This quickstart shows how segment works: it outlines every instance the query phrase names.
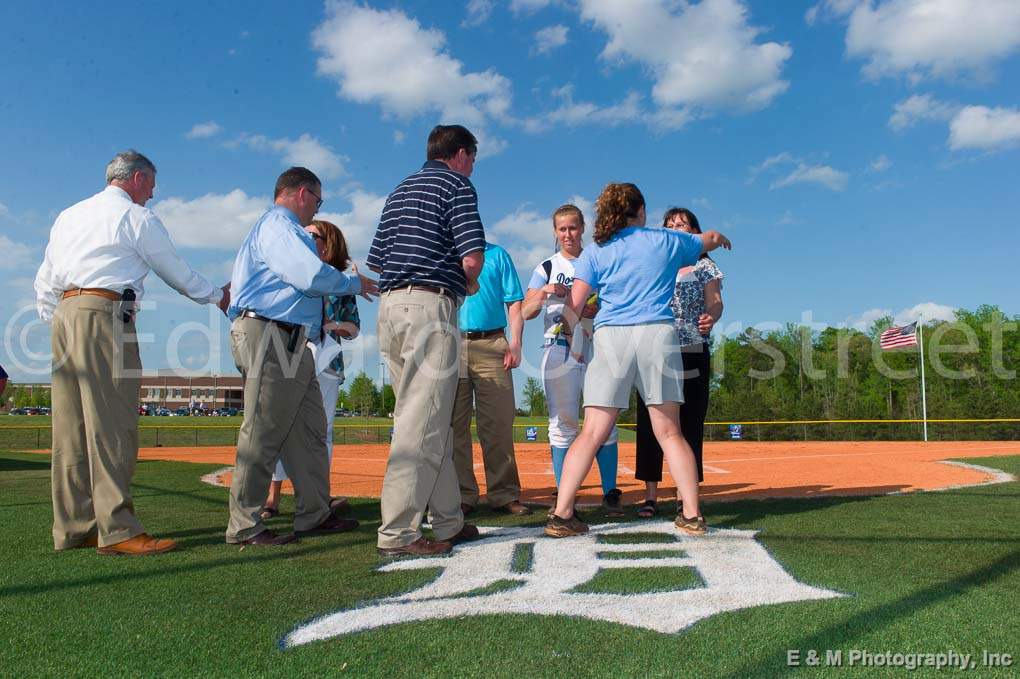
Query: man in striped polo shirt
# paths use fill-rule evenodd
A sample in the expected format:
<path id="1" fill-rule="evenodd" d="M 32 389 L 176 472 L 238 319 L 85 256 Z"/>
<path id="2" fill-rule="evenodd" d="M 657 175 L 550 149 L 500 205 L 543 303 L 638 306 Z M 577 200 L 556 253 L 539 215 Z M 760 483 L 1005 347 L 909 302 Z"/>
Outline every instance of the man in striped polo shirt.
<path id="1" fill-rule="evenodd" d="M 381 556 L 428 555 L 449 552 L 453 544 L 478 537 L 477 527 L 464 523 L 457 475 L 453 464 L 451 419 L 458 381 L 459 348 L 458 309 L 464 297 L 478 290 L 477 278 L 484 262 L 485 237 L 477 207 L 477 194 L 469 179 L 477 150 L 477 139 L 461 125 L 437 126 L 429 133 L 427 160 L 421 170 L 402 181 L 387 199 L 367 260 L 369 268 L 380 274 L 379 343 L 391 373 L 396 399 L 394 431 L 382 492 L 378 550 Z M 436 541 L 422 537 L 420 525 L 427 506 Z"/>

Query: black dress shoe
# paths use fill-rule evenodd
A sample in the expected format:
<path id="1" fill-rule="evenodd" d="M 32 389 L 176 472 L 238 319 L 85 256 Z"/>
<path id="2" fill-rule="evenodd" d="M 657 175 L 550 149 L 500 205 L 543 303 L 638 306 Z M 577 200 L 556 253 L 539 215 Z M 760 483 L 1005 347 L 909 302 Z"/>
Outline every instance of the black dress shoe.
<path id="1" fill-rule="evenodd" d="M 313 535 L 336 534 L 354 530 L 360 526 L 359 522 L 353 519 L 339 518 L 331 513 L 322 522 L 312 529 L 301 531 L 295 531 L 295 535 L 299 537 Z"/>
<path id="2" fill-rule="evenodd" d="M 277 546 L 292 543 L 297 541 L 297 537 L 294 533 L 280 535 L 269 529 L 267 529 L 246 540 L 241 541 L 236 544 L 245 545 L 262 545 Z"/>

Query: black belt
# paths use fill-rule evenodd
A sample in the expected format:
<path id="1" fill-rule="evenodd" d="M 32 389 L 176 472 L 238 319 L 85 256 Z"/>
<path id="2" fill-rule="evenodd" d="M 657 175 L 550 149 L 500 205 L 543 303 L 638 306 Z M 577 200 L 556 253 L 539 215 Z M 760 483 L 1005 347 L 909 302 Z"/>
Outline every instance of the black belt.
<path id="1" fill-rule="evenodd" d="M 243 310 L 239 316 L 243 318 L 248 318 L 261 321 L 278 327 L 288 333 L 288 342 L 286 347 L 287 351 L 293 353 L 297 347 L 304 328 L 302 325 L 285 322 L 265 317 L 249 310 Z"/>
<path id="2" fill-rule="evenodd" d="M 297 329 L 303 327 L 299 324 L 289 323 L 266 317 L 249 310 L 244 310 L 240 313 L 240 317 L 253 319 L 269 323 L 274 324 L 287 331 L 292 332 Z"/>
<path id="3" fill-rule="evenodd" d="M 504 335 L 504 328 L 481 331 L 462 331 L 461 334 L 462 338 L 471 340 L 487 338 Z"/>

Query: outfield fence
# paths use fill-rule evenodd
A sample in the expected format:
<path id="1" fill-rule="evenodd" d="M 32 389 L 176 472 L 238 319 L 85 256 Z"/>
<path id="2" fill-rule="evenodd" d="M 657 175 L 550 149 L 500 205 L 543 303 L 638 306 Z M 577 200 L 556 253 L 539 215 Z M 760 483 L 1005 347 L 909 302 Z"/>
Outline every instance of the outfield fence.
<path id="1" fill-rule="evenodd" d="M 817 440 L 822 441 L 921 440 L 923 419 L 847 419 L 843 420 L 795 420 L 706 422 L 706 441 L 731 440 L 733 425 L 739 425 L 741 440 L 762 441 Z M 140 447 L 192 447 L 236 445 L 239 429 L 238 425 L 169 426 L 143 426 L 138 427 Z M 1020 418 L 960 419 L 928 419 L 929 440 L 1020 440 Z M 17 450 L 47 449 L 51 447 L 51 428 L 47 426 L 16 425 L 0 427 L 0 449 Z M 392 430 L 392 424 L 336 424 L 334 428 L 334 443 L 338 445 L 389 443 Z M 514 442 L 548 443 L 548 432 L 546 424 L 514 424 Z M 620 423 L 620 441 L 630 442 L 635 440 L 635 424 Z M 472 424 L 473 439 L 477 441 L 477 434 Z"/>

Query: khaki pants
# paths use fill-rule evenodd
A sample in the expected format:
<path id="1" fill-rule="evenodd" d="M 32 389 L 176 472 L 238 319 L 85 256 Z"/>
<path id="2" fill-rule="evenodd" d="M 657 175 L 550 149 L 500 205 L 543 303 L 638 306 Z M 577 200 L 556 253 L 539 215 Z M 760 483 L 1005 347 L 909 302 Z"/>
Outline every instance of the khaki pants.
<path id="1" fill-rule="evenodd" d="M 508 345 L 506 338 L 500 337 L 461 340 L 461 370 L 453 414 L 454 458 L 461 494 L 461 502 L 474 506 L 479 500 L 479 488 L 475 479 L 470 426 L 473 404 L 477 422 L 477 432 L 483 455 L 488 501 L 491 507 L 501 507 L 520 498 L 520 482 L 513 445 L 513 424 L 515 413 L 515 401 L 512 374 L 503 367 L 504 355 Z"/>
<path id="2" fill-rule="evenodd" d="M 405 546 L 421 537 L 420 526 L 426 505 L 435 536 L 441 540 L 454 537 L 463 526 L 457 477 L 453 464 L 451 419 L 458 376 L 459 333 L 457 329 L 457 303 L 448 297 L 429 292 L 403 289 L 385 292 L 381 297 L 378 320 L 378 333 L 381 352 L 387 361 L 396 397 L 394 431 L 381 496 L 381 522 L 378 532 L 378 546 L 384 549 Z"/>
<path id="3" fill-rule="evenodd" d="M 98 534 L 98 546 L 112 545 L 143 533 L 145 529 L 135 516 L 130 488 L 138 453 L 138 404 L 141 376 L 141 365 L 133 321 L 125 324 L 120 316 L 119 303 L 93 295 L 81 295 L 61 301 L 56 308 L 52 329 L 52 462 L 53 540 L 57 550 L 76 547 L 92 534 Z"/>
<path id="4" fill-rule="evenodd" d="M 325 438 L 326 419 L 311 352 L 302 339 L 293 353 L 287 351 L 288 334 L 277 325 L 254 319 L 238 318 L 231 327 L 231 349 L 234 360 L 244 379 L 244 419 L 239 433 L 235 468 L 230 491 L 230 516 L 226 534 L 227 543 L 236 543 L 249 539 L 267 529 L 258 516 L 267 496 L 272 473 L 281 456 L 295 490 L 295 530 L 311 530 L 329 515 L 329 482 Z"/>

